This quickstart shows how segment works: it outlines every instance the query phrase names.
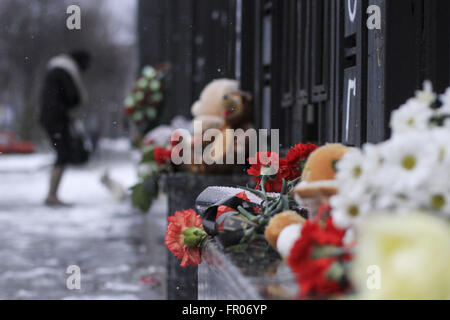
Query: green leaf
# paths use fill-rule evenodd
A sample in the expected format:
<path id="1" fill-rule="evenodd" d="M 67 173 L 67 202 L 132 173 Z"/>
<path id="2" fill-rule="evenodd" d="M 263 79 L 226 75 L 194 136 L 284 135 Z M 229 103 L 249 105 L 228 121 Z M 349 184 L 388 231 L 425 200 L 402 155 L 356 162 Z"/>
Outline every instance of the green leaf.
<path id="1" fill-rule="evenodd" d="M 154 162 L 154 147 L 148 147 L 144 152 L 142 157 L 141 162 L 142 163 Z"/>
<path id="2" fill-rule="evenodd" d="M 152 201 L 152 199 L 148 194 L 145 189 L 143 184 L 141 183 L 132 187 L 132 192 L 131 196 L 132 204 L 133 206 L 138 208 L 143 212 L 147 212 L 149 209 L 151 205 Z"/>
<path id="3" fill-rule="evenodd" d="M 132 204 L 135 207 L 139 208 L 143 212 L 147 212 L 150 208 L 154 199 L 156 199 L 159 191 L 158 184 L 159 175 L 149 175 L 140 183 L 131 188 L 132 192 L 131 196 Z"/>
<path id="4" fill-rule="evenodd" d="M 332 279 L 339 282 L 342 279 L 346 276 L 345 270 L 340 262 L 336 262 L 330 266 L 326 274 L 326 276 L 328 279 Z"/>

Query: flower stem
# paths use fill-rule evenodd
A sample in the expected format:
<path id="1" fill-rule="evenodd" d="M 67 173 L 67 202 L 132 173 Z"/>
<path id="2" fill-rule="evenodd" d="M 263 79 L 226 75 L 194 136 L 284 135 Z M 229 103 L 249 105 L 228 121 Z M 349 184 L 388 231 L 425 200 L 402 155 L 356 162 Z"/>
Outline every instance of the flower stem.
<path id="1" fill-rule="evenodd" d="M 258 218 L 246 210 L 241 206 L 239 206 L 238 205 L 237 210 L 249 220 L 253 222 L 254 221 Z"/>

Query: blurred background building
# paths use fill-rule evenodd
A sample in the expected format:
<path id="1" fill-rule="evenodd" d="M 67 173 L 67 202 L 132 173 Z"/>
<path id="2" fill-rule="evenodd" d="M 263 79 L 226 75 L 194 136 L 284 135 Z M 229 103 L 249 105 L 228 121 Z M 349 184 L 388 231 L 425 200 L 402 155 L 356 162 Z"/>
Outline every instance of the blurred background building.
<path id="1" fill-rule="evenodd" d="M 89 105 L 83 110 L 79 111 L 89 130 L 98 130 L 105 136 L 116 137 L 124 134 L 122 114 L 122 102 L 135 77 L 137 64 L 136 33 L 136 17 L 137 2 L 133 0 L 103 0 L 97 1 L 81 0 L 77 1 L 55 0 L 5 0 L 0 2 L 0 96 L 0 130 L 12 131 L 22 139 L 30 139 L 38 143 L 44 135 L 40 131 L 37 120 L 39 94 L 47 62 L 52 56 L 75 49 L 87 49 L 92 53 L 94 61 L 92 67 L 86 75 L 86 83 L 89 93 Z M 67 7 L 73 4 L 80 5 L 82 12 L 82 30 L 70 30 L 66 29 Z"/>

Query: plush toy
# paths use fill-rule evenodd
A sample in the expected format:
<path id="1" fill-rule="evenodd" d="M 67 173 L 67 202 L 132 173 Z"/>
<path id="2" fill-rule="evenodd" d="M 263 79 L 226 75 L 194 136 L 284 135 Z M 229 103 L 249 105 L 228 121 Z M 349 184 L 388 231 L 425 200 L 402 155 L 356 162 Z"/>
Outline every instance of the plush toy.
<path id="1" fill-rule="evenodd" d="M 285 211 L 273 217 L 269 222 L 267 226 L 265 231 L 265 235 L 266 239 L 273 248 L 277 250 L 277 243 L 279 236 L 283 230 L 287 227 L 291 225 L 302 225 L 307 221 L 296 212 L 292 211 Z"/>
<path id="2" fill-rule="evenodd" d="M 302 181 L 294 189 L 295 199 L 300 205 L 307 208 L 311 215 L 314 215 L 321 203 L 328 201 L 329 198 L 338 193 L 338 186 L 335 178 L 337 162 L 351 149 L 341 144 L 328 144 L 315 150 L 309 157 L 305 165 L 302 175 Z"/>
<path id="3" fill-rule="evenodd" d="M 194 103 L 191 109 L 191 112 L 194 118 L 194 122 L 201 121 L 203 131 L 204 131 L 210 128 L 219 128 L 224 125 L 224 118 L 222 101 L 225 95 L 238 90 L 238 83 L 236 80 L 226 79 L 217 79 L 208 84 L 201 93 L 199 100 Z"/>
<path id="4" fill-rule="evenodd" d="M 252 127 L 251 120 L 251 102 L 252 98 L 250 94 L 239 90 L 237 82 L 233 80 L 223 79 L 213 81 L 207 86 L 202 93 L 199 101 L 194 104 L 192 111 L 194 116 L 194 135 L 192 139 L 193 143 L 201 143 L 203 148 L 209 147 L 211 151 L 211 160 L 214 164 L 207 164 L 202 161 L 201 165 L 192 164 L 188 166 L 188 170 L 197 173 L 229 173 L 234 171 L 237 167 L 236 165 L 239 158 L 247 159 L 248 142 L 245 136 L 245 131 Z M 203 135 L 207 129 L 216 129 L 220 131 L 221 139 L 216 139 L 213 141 L 204 141 Z M 233 164 L 227 164 L 226 159 L 227 153 L 233 154 L 234 159 Z M 195 127 L 198 125 L 202 125 L 202 131 Z M 230 129 L 243 129 L 240 131 L 231 131 Z"/>
<path id="5" fill-rule="evenodd" d="M 245 136 L 245 131 L 254 127 L 253 126 L 250 121 L 251 115 L 251 102 L 252 98 L 250 94 L 242 91 L 235 91 L 224 96 L 222 100 L 222 106 L 224 121 L 224 125 L 220 128 L 221 133 L 224 138 L 222 141 L 215 141 L 213 145 L 214 154 L 213 159 L 217 161 L 221 160 L 225 165 L 210 166 L 208 169 L 220 172 L 229 172 L 233 170 L 234 165 L 226 165 L 226 156 L 228 152 L 233 153 L 234 164 L 238 164 L 237 159 L 249 159 L 248 148 L 248 142 Z"/>
<path id="6" fill-rule="evenodd" d="M 302 182 L 293 190 L 297 195 L 303 198 L 309 198 L 322 195 L 327 196 L 334 195 L 337 191 L 337 187 L 335 179 L 336 169 L 336 163 L 351 149 L 341 144 L 328 144 L 319 148 L 310 155 L 305 165 L 302 175 Z"/>
<path id="7" fill-rule="evenodd" d="M 251 104 L 252 98 L 251 94 L 241 91 L 237 90 L 225 95 L 222 100 L 222 104 L 223 116 L 225 120 L 225 125 L 226 129 L 236 129 L 240 128 L 246 130 L 253 127 L 251 123 L 251 119 L 252 113 Z"/>

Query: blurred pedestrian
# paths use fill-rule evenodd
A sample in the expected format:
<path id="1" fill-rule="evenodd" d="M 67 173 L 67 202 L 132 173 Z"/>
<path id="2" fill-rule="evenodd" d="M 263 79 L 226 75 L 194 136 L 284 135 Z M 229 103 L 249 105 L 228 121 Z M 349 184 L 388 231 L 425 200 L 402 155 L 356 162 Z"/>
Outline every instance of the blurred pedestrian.
<path id="1" fill-rule="evenodd" d="M 86 91 L 80 74 L 89 68 L 91 60 L 90 53 L 80 50 L 65 54 L 59 55 L 51 59 L 48 63 L 43 88 L 41 95 L 41 105 L 40 122 L 42 126 L 47 133 L 53 147 L 57 153 L 56 161 L 51 171 L 50 183 L 48 195 L 45 203 L 50 206 L 68 206 L 58 199 L 57 192 L 66 166 L 70 164 L 80 164 L 85 163 L 88 159 L 88 152 L 83 145 L 83 140 L 82 136 L 76 133 L 76 127 L 71 119 L 70 112 L 74 109 L 86 103 L 87 97 Z"/>

